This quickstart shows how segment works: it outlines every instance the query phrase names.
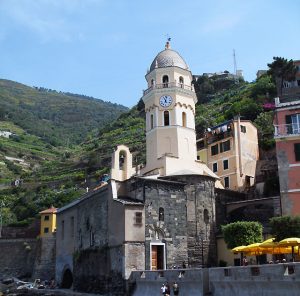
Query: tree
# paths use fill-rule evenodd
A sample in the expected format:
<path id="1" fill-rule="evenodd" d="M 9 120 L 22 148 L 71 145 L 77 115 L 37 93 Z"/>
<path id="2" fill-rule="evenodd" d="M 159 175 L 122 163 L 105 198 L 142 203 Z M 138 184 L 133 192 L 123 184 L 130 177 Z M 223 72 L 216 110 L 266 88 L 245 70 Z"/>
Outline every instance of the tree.
<path id="1" fill-rule="evenodd" d="M 274 217 L 270 219 L 271 233 L 275 238 L 276 242 L 290 237 L 300 237 L 300 217 L 299 215 L 297 216 L 290 216 Z"/>
<path id="2" fill-rule="evenodd" d="M 277 94 L 280 98 L 282 95 L 283 82 L 286 81 L 292 81 L 296 78 L 295 77 L 297 70 L 297 68 L 294 63 L 292 59 L 288 61 L 287 59 L 280 57 L 273 57 L 273 62 L 269 64 L 268 63 L 269 71 L 268 69 L 268 74 L 272 76 L 275 83 L 276 83 L 277 93 Z"/>
<path id="3" fill-rule="evenodd" d="M 238 246 L 252 244 L 252 243 L 261 242 L 262 240 L 262 229 L 263 229 L 262 225 L 258 222 L 240 221 L 236 222 L 221 226 L 223 235 L 228 248 L 231 249 Z"/>

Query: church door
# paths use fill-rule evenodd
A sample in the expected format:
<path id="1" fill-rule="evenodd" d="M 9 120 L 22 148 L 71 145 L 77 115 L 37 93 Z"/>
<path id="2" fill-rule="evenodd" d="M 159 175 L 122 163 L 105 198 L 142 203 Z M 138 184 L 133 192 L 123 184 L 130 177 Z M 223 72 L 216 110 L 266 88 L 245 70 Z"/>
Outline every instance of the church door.
<path id="1" fill-rule="evenodd" d="M 165 269 L 165 245 L 163 244 L 151 244 L 151 270 L 161 270 Z"/>

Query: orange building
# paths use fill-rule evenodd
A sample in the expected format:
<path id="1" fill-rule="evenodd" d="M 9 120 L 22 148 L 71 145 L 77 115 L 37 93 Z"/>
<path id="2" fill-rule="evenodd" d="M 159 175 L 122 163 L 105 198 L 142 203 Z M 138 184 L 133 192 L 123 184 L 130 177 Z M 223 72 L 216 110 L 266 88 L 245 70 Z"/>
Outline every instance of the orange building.
<path id="1" fill-rule="evenodd" d="M 241 120 L 237 117 L 236 119 L 228 121 L 216 126 L 209 128 L 205 136 L 197 141 L 197 151 L 198 159 L 204 162 L 220 178 L 223 185 L 226 188 L 237 191 L 243 191 L 253 185 L 255 180 L 256 165 L 259 156 L 257 130 L 250 120 Z"/>
<path id="2" fill-rule="evenodd" d="M 282 215 L 300 215 L 300 100 L 287 100 L 286 98 L 282 99 L 276 98 L 275 101 L 276 110 L 274 119 L 276 148 L 281 195 Z"/>

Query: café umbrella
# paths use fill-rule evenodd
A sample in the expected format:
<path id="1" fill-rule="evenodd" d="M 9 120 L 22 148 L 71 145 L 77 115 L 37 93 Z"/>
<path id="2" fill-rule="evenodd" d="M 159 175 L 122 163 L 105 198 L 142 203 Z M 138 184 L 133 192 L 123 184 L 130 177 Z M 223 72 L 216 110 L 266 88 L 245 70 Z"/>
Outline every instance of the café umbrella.
<path id="1" fill-rule="evenodd" d="M 292 253 L 292 247 L 287 246 L 283 246 L 279 245 L 279 242 L 274 242 L 275 238 L 269 238 L 260 244 L 260 247 L 263 251 L 263 253 L 274 254 L 287 254 Z"/>
<path id="2" fill-rule="evenodd" d="M 288 238 L 281 240 L 278 244 L 279 246 L 286 247 L 291 247 L 292 249 L 292 258 L 294 262 L 294 248 L 297 247 L 298 247 L 298 251 L 299 253 L 300 239 L 300 238 L 296 237 L 290 237 L 292 238 Z"/>

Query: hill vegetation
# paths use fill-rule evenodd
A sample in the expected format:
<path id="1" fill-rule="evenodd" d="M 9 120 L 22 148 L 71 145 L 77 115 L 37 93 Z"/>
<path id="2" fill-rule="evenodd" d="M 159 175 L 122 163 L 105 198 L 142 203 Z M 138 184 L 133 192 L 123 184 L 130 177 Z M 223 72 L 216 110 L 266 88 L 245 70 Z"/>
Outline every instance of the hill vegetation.
<path id="1" fill-rule="evenodd" d="M 12 82 L 1 80 L 5 87 L 0 87 L 0 103 L 5 111 L 1 111 L 0 130 L 9 130 L 17 135 L 9 138 L 0 137 L 0 188 L 0 201 L 2 205 L 3 220 L 4 224 L 22 224 L 30 222 L 31 218 L 36 216 L 39 211 L 52 205 L 59 207 L 83 194 L 87 187 L 95 187 L 103 174 L 109 172 L 112 150 L 119 144 L 126 144 L 134 154 L 133 161 L 134 165 L 145 163 L 145 117 L 143 101 L 139 101 L 137 105 L 130 110 L 120 106 L 79 96 L 70 94 L 63 94 L 48 90 L 31 88 Z M 195 88 L 197 92 L 198 102 L 196 106 L 196 130 L 199 139 L 207 128 L 221 123 L 239 114 L 242 119 L 251 119 L 258 128 L 259 136 L 259 144 L 262 149 L 267 150 L 274 147 L 273 132 L 273 111 L 268 107 L 276 94 L 276 88 L 273 77 L 265 74 L 254 82 L 249 83 L 242 80 L 220 81 L 215 77 L 209 79 L 201 77 L 194 81 Z M 22 185 L 18 187 L 11 187 L 10 183 L 17 179 L 22 179 Z M 209 92 L 205 92 L 203 82 L 210 85 Z M 112 114 L 119 117 L 113 121 Z M 83 138 L 87 139 L 79 144 Z M 33 100 L 31 94 L 36 96 Z"/>
<path id="2" fill-rule="evenodd" d="M 0 80 L 0 120 L 10 121 L 19 126 L 31 134 L 34 134 L 53 146 L 63 146 L 68 147 L 72 145 L 81 143 L 85 139 L 87 134 L 97 130 L 117 117 L 127 109 L 126 107 L 85 96 L 59 92 L 42 88 L 34 88 L 26 86 L 22 84 L 7 80 Z"/>

